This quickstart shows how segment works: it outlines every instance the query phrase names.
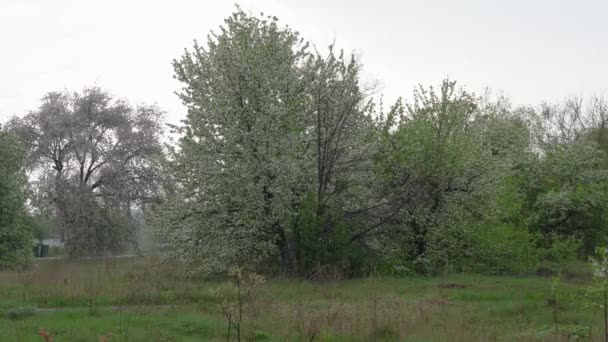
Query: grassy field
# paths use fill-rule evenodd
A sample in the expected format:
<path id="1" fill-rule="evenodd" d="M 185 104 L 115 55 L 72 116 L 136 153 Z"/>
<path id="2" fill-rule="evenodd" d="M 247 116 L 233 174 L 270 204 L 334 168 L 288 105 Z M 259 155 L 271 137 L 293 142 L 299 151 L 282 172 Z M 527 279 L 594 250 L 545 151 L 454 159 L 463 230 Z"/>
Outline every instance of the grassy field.
<path id="1" fill-rule="evenodd" d="M 317 283 L 284 279 L 269 280 L 254 290 L 243 311 L 242 340 L 275 341 L 541 341 L 603 340 L 602 312 L 586 305 L 585 292 L 589 281 L 563 279 L 555 292 L 556 303 L 552 302 L 552 279 L 537 277 L 495 277 L 454 275 L 440 278 L 375 278 Z M 229 304 L 237 296 L 234 288 L 223 282 L 183 280 L 173 275 L 174 266 L 162 264 L 155 256 L 92 261 L 48 260 L 40 261 L 30 270 L 0 272 L 0 341 L 45 341 L 38 333 L 42 329 L 56 341 L 226 341 L 227 322 L 220 308 L 222 297 Z"/>

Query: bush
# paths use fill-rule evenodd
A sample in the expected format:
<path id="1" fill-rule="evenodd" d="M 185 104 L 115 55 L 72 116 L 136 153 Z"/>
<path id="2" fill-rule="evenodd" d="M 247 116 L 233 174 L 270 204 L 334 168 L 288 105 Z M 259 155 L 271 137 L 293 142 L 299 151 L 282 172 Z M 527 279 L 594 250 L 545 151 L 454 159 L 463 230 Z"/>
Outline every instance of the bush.
<path id="1" fill-rule="evenodd" d="M 317 205 L 314 194 L 310 193 L 301 205 L 298 211 L 291 219 L 290 225 L 293 232 L 293 245 L 296 246 L 294 253 L 295 261 L 297 265 L 297 273 L 311 279 L 319 279 L 361 276 L 366 265 L 366 255 L 360 247 L 350 241 L 352 226 L 344 221 L 343 214 L 339 212 L 335 213 L 329 212 L 319 217 L 316 211 Z"/>
<path id="2" fill-rule="evenodd" d="M 428 248 L 424 255 L 416 260 L 414 267 L 419 273 L 434 274 L 442 272 L 470 272 L 493 275 L 522 274 L 529 273 L 537 263 L 537 254 L 533 244 L 533 235 L 526 230 L 507 224 L 481 224 L 466 227 L 457 225 L 450 227 L 437 228 L 427 235 Z"/>
<path id="3" fill-rule="evenodd" d="M 424 274 L 434 274 L 464 271 L 466 262 L 470 257 L 470 239 L 471 241 L 470 231 L 466 230 L 463 226 L 456 225 L 454 226 L 444 226 L 436 227 L 428 232 L 425 237 L 426 243 L 426 248 L 425 252 L 414 260 L 412 267 L 417 273 Z"/>
<path id="4" fill-rule="evenodd" d="M 473 227 L 471 237 L 471 258 L 467 268 L 472 271 L 485 274 L 499 275 L 512 274 L 525 274 L 531 271 L 537 264 L 537 253 L 533 244 L 533 236 L 527 231 L 508 224 L 500 225 L 480 225 Z"/>
<path id="5" fill-rule="evenodd" d="M 571 237 L 555 237 L 555 236 L 547 240 L 547 237 L 537 240 L 537 244 L 541 245 L 538 250 L 539 254 L 539 260 L 553 263 L 564 264 L 578 260 L 579 253 L 582 244 L 581 240 Z"/>

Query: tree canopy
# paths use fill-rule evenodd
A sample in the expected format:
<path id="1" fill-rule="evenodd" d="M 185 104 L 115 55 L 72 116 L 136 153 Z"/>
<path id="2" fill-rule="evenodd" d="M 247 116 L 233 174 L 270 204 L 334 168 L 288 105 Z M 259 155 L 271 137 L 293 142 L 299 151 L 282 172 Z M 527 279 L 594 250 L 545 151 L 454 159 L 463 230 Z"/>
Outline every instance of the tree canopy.
<path id="1" fill-rule="evenodd" d="M 26 261 L 32 257 L 33 235 L 31 230 L 27 223 L 25 203 L 26 199 L 26 179 L 23 166 L 24 158 L 24 151 L 16 139 L 0 127 L 0 269 L 13 266 L 18 263 Z"/>
<path id="2" fill-rule="evenodd" d="M 155 214 L 159 234 L 169 243 L 168 255 L 185 262 L 189 274 L 209 275 L 237 265 L 311 277 L 333 272 L 351 276 L 377 267 L 427 273 L 445 269 L 486 268 L 496 272 L 520 271 L 532 263 L 525 259 L 543 258 L 564 241 L 580 242 L 579 256 L 589 255 L 605 239 L 603 140 L 605 103 L 596 97 L 585 114 L 578 100 L 535 108 L 513 107 L 506 97 L 489 93 L 479 96 L 458 87 L 455 81 L 444 80 L 438 88 L 419 86 L 410 101 L 399 99 L 387 112 L 371 97 L 375 90 L 361 82 L 361 63 L 331 45 L 325 56 L 274 17 L 256 17 L 237 10 L 203 46 L 197 43 L 174 63 L 176 78 L 184 84 L 180 97 L 189 110 L 172 168 L 178 187 Z"/>
<path id="3" fill-rule="evenodd" d="M 126 101 L 114 98 L 104 90 L 95 88 L 86 88 L 82 93 L 52 92 L 44 96 L 40 108 L 21 119 L 15 118 L 9 123 L 11 131 L 17 135 L 26 147 L 28 169 L 33 178 L 34 206 L 36 210 L 50 212 L 61 220 L 61 234 L 71 255 L 93 255 L 122 251 L 134 242 L 131 215 L 135 208 L 142 208 L 154 202 L 160 193 L 161 169 L 164 155 L 161 141 L 162 131 L 162 112 L 154 106 L 131 107 Z"/>

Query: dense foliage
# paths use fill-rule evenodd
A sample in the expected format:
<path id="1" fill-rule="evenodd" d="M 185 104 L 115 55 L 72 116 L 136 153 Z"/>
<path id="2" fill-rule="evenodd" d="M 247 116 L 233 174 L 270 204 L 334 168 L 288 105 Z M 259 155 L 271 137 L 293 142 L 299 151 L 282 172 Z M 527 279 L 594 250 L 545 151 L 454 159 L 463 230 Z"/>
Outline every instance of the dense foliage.
<path id="1" fill-rule="evenodd" d="M 343 262 L 346 257 L 337 245 L 352 247 L 348 240 L 356 227 L 346 223 L 343 212 L 363 201 L 363 194 L 354 190 L 357 175 L 366 167 L 365 127 L 371 125 L 364 101 L 365 97 L 358 81 L 359 66 L 356 61 L 330 51 L 326 57 L 310 53 L 297 34 L 288 29 L 279 27 L 275 18 L 258 19 L 239 12 L 228 18 L 221 34 L 211 36 L 206 49 L 197 45 L 174 63 L 178 79 L 186 84 L 180 96 L 189 109 L 187 124 L 175 165 L 176 178 L 180 186 L 175 195 L 158 215 L 162 234 L 173 247 L 169 254 L 189 262 L 191 272 L 211 273 L 223 271 L 227 264 L 265 265 L 276 257 L 283 271 L 304 274 L 326 265 L 328 260 Z"/>
<path id="2" fill-rule="evenodd" d="M 34 239 L 31 229 L 27 222 L 27 216 L 25 208 L 26 194 L 26 180 L 23 168 L 24 156 L 23 150 L 15 138 L 4 131 L 0 128 L 0 269 L 14 266 L 19 263 L 29 260 L 32 256 L 32 250 Z"/>
<path id="3" fill-rule="evenodd" d="M 360 62 L 331 46 L 324 57 L 289 28 L 280 26 L 276 18 L 250 16 L 239 10 L 226 20 L 219 32 L 210 34 L 206 47 L 197 44 L 174 63 L 176 78 L 184 84 L 180 97 L 189 110 L 173 165 L 176 188 L 156 214 L 157 232 L 168 244 L 168 256 L 186 262 L 190 275 L 207 275 L 224 271 L 232 265 L 309 277 L 339 274 L 346 277 L 378 269 L 389 272 L 475 271 L 489 273 L 526 273 L 541 261 L 560 262 L 574 257 L 585 258 L 606 241 L 606 171 L 604 126 L 608 117 L 607 107 L 601 98 L 593 99 L 587 113 L 579 100 L 571 99 L 562 105 L 545 104 L 539 109 L 512 106 L 505 96 L 478 96 L 456 86 L 456 82 L 445 80 L 439 88 L 417 87 L 411 101 L 399 100 L 386 112 L 369 97 L 374 91 L 360 82 Z"/>
<path id="4" fill-rule="evenodd" d="M 82 93 L 52 92 L 45 96 L 39 109 L 20 119 L 15 117 L 9 124 L 10 130 L 18 136 L 27 150 L 27 166 L 31 176 L 32 208 L 40 214 L 55 217 L 59 220 L 60 233 L 69 254 L 75 256 L 122 252 L 135 243 L 135 230 L 137 223 L 132 217 L 156 200 L 160 192 L 161 170 L 164 155 L 161 141 L 162 131 L 162 112 L 154 106 L 141 106 L 134 108 L 124 101 L 116 98 L 99 88 L 87 88 Z"/>

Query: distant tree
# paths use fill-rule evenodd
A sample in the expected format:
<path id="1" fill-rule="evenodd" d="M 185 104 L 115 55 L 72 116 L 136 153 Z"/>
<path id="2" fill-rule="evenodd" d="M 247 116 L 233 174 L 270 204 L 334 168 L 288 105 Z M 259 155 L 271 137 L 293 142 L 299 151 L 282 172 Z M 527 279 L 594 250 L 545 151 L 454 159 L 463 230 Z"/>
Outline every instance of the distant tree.
<path id="1" fill-rule="evenodd" d="M 33 181 L 35 193 L 32 203 L 40 209 L 50 209 L 60 220 L 60 228 L 68 253 L 73 256 L 122 251 L 135 242 L 131 214 L 134 208 L 142 208 L 154 202 L 159 194 L 162 177 L 161 164 L 163 159 L 162 134 L 162 113 L 156 106 L 144 106 L 132 107 L 126 101 L 114 98 L 104 90 L 95 87 L 85 89 L 82 93 L 52 92 L 45 96 L 39 109 L 20 119 L 13 119 L 9 126 L 27 148 L 27 165 Z"/>
<path id="2" fill-rule="evenodd" d="M 558 103 L 543 103 L 538 114 L 533 112 L 529 114 L 536 119 L 537 128 L 536 130 L 537 134 L 536 138 L 540 145 L 547 147 L 572 144 L 585 138 L 588 142 L 596 144 L 607 153 L 608 149 L 608 100 L 602 96 L 593 96 L 586 100 L 579 97 L 569 97 Z"/>
<path id="3" fill-rule="evenodd" d="M 582 242 L 580 257 L 592 255 L 597 246 L 608 242 L 608 221 L 606 215 L 608 208 L 608 171 L 602 167 L 606 157 L 604 153 L 595 143 L 585 139 L 580 139 L 573 143 L 550 145 L 545 147 L 542 156 L 530 164 L 530 168 L 521 175 L 526 178 L 522 185 L 522 190 L 526 200 L 525 206 L 528 210 L 528 221 L 530 230 L 538 233 L 543 237 L 541 246 L 549 248 L 556 239 L 575 238 Z"/>
<path id="4" fill-rule="evenodd" d="M 24 158 L 24 152 L 17 140 L 0 127 L 0 269 L 13 266 L 18 263 L 26 261 L 32 257 L 32 249 L 34 242 L 34 237 L 26 219 L 25 200 L 26 180 L 23 166 Z"/>
<path id="5" fill-rule="evenodd" d="M 525 201 L 521 216 L 527 220 L 529 230 L 540 235 L 539 243 L 541 248 L 548 248 L 565 239 L 574 239 L 581 242 L 578 256 L 585 257 L 593 254 L 598 246 L 604 246 L 608 240 L 608 221 L 605 213 L 608 209 L 608 154 L 607 131 L 608 127 L 608 103 L 603 97 L 597 96 L 585 101 L 581 98 L 571 97 L 556 104 L 543 103 L 538 113 L 532 112 L 528 115 L 532 118 L 536 153 L 535 158 L 529 159 L 521 173 L 520 191 Z"/>

